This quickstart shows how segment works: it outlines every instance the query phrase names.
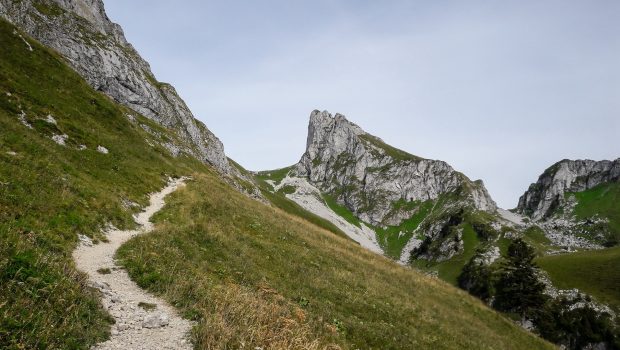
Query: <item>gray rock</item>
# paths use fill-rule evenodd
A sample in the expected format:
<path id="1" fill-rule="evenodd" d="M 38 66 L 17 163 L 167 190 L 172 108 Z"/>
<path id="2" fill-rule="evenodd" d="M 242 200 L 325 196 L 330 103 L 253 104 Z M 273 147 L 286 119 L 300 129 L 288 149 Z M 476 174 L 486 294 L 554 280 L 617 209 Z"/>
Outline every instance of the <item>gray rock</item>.
<path id="1" fill-rule="evenodd" d="M 306 151 L 294 170 L 295 175 L 309 178 L 312 183 L 323 191 L 329 193 L 339 193 L 337 200 L 364 221 L 377 226 L 397 225 L 412 215 L 410 211 L 393 211 L 393 204 L 401 200 L 408 201 L 423 201 L 436 199 L 442 194 L 456 191 L 462 188 L 467 188 L 466 197 L 470 204 L 477 209 L 492 212 L 496 211 L 496 206 L 481 181 L 472 181 L 442 161 L 425 159 L 411 155 L 386 145 L 382 140 L 365 132 L 358 126 L 348 121 L 343 115 L 337 114 L 333 116 L 326 111 L 316 111 L 311 112 Z"/>
<path id="2" fill-rule="evenodd" d="M 108 154 L 109 152 L 109 150 L 107 148 L 100 145 L 98 146 L 97 147 L 97 151 L 103 154 Z"/>
<path id="3" fill-rule="evenodd" d="M 42 13 L 34 6 L 35 0 L 0 1 L 0 16 L 11 22 L 37 40 L 59 52 L 68 62 L 93 88 L 106 94 L 116 101 L 153 120 L 166 127 L 173 128 L 184 142 L 176 146 L 182 151 L 212 165 L 225 174 L 229 174 L 231 169 L 219 139 L 208 130 L 206 126 L 194 118 L 191 112 L 172 86 L 158 81 L 154 78 L 149 65 L 127 41 L 120 26 L 110 21 L 106 14 L 102 0 L 46 0 L 47 10 Z M 179 154 L 176 148 L 166 146 L 174 154 Z"/>
<path id="4" fill-rule="evenodd" d="M 517 208 L 517 212 L 530 217 L 535 220 L 545 219 L 551 214 L 553 210 L 568 203 L 564 195 L 566 192 L 578 192 L 590 189 L 602 183 L 607 182 L 620 181 L 620 158 L 613 161 L 605 160 L 601 161 L 585 160 L 563 160 L 555 164 L 546 170 L 539 178 L 537 182 L 530 185 L 528 190 L 521 196 Z"/>
<path id="5" fill-rule="evenodd" d="M 146 317 L 141 325 L 145 328 L 158 328 L 167 326 L 169 323 L 169 319 L 167 315 L 163 313 L 159 313 L 155 314 L 151 314 Z"/>

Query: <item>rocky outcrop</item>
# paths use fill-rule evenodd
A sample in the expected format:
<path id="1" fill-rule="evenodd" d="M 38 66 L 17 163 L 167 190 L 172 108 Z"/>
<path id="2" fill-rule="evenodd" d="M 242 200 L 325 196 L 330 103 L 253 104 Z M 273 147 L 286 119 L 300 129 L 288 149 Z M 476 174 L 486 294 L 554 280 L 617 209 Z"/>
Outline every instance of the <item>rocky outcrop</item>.
<path id="1" fill-rule="evenodd" d="M 605 160 L 601 161 L 585 160 L 563 160 L 546 169 L 537 182 L 530 185 L 528 190 L 520 197 L 517 212 L 530 217 L 535 220 L 547 219 L 557 208 L 562 207 L 568 202 L 565 193 L 572 192 L 581 192 L 592 188 L 602 183 L 620 181 L 620 158 L 613 161 Z"/>
<path id="2" fill-rule="evenodd" d="M 367 133 L 340 114 L 333 115 L 315 110 L 311 112 L 306 151 L 295 168 L 296 175 L 306 177 L 321 190 L 332 195 L 363 221 L 376 226 L 396 226 L 413 215 L 416 208 L 407 209 L 407 203 L 423 202 L 436 199 L 445 194 L 454 194 L 471 205 L 475 209 L 492 212 L 496 211 L 496 206 L 481 181 L 473 182 L 443 161 L 424 159 L 389 146 L 380 139 Z"/>
<path id="3" fill-rule="evenodd" d="M 225 174 L 229 174 L 231 169 L 219 139 L 208 130 L 206 126 L 196 119 L 172 86 L 157 81 L 153 75 L 149 65 L 126 40 L 121 27 L 108 19 L 102 0 L 24 0 L 20 1 L 0 0 L 0 16 L 11 22 L 36 39 L 59 52 L 78 73 L 95 89 L 101 91 L 120 103 L 168 128 L 175 130 L 186 143 L 178 146 L 180 150 L 214 166 Z"/>

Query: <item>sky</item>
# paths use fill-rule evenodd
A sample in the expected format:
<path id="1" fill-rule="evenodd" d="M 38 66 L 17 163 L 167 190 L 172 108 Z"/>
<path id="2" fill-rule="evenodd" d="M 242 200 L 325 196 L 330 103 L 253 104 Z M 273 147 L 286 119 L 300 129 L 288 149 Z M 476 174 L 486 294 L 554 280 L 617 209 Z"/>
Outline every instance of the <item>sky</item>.
<path id="1" fill-rule="evenodd" d="M 305 150 L 308 118 L 314 108 L 343 114 L 351 121 L 394 146 L 426 158 L 444 160 L 473 180 L 481 178 L 500 207 L 515 208 L 519 197 L 547 167 L 562 159 L 617 159 L 620 155 L 620 1 L 590 0 L 421 1 L 411 0 L 304 0 L 222 1 L 104 0 L 108 16 L 123 27 L 126 37 L 149 63 L 157 79 L 173 84 L 198 119 L 204 122 L 224 143 L 226 154 L 250 170 L 276 169 L 296 163 Z"/>

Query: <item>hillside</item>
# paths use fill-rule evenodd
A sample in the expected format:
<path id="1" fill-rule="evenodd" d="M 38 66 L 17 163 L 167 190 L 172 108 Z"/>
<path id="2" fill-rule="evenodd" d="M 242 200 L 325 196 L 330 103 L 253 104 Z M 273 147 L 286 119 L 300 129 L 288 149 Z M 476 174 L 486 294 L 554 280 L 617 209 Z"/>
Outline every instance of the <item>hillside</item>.
<path id="1" fill-rule="evenodd" d="M 217 347 L 221 344 L 299 348 L 313 348 L 336 344 L 343 348 L 367 347 L 398 348 L 428 345 L 437 348 L 548 348 L 552 347 L 523 330 L 468 295 L 440 281 L 425 276 L 370 253 L 343 238 L 242 195 L 224 181 L 213 168 L 191 157 L 172 153 L 164 144 L 185 142 L 175 130 L 168 129 L 98 93 L 56 53 L 44 47 L 12 25 L 0 19 L 0 45 L 11 55 L 0 55 L 0 197 L 0 347 L 9 349 L 32 348 L 85 349 L 109 336 L 113 321 L 101 306 L 98 293 L 86 283 L 85 275 L 77 271 L 70 257 L 82 234 L 103 245 L 107 238 L 101 231 L 112 225 L 120 229 L 136 227 L 131 216 L 147 204 L 149 194 L 163 187 L 169 176 L 192 175 L 196 181 L 172 197 L 170 204 L 158 217 L 158 231 L 135 239 L 123 248 L 121 255 L 132 276 L 143 286 L 162 294 L 188 318 L 198 320 L 194 338 L 197 348 Z"/>
<path id="2" fill-rule="evenodd" d="M 194 118 L 192 113 L 171 85 L 157 81 L 148 64 L 125 38 L 122 28 L 108 19 L 102 0 L 26 0 L 16 1 L 2 0 L 0 4 L 0 17 L 6 19 L 37 40 L 61 54 L 69 65 L 94 89 L 102 92 L 120 104 L 167 128 L 179 138 L 184 139 L 184 143 L 176 143 L 171 139 L 161 144 L 174 154 L 187 154 L 212 165 L 224 174 L 231 174 L 232 169 L 224 153 L 223 144 L 204 124 Z"/>
<path id="3" fill-rule="evenodd" d="M 107 337 L 112 321 L 100 305 L 98 295 L 86 285 L 85 276 L 77 271 L 71 259 L 71 253 L 78 243 L 78 235 L 85 235 L 96 240 L 106 240 L 101 230 L 110 225 L 122 228 L 135 227 L 131 216 L 147 203 L 148 194 L 164 186 L 168 177 L 209 170 L 195 159 L 186 157 L 174 158 L 163 144 L 172 140 L 182 143 L 175 133 L 115 103 L 106 96 L 94 90 L 66 64 L 63 58 L 38 43 L 4 20 L 0 20 L 0 45 L 7 54 L 0 55 L 0 202 L 0 348 L 59 349 L 84 348 Z"/>
<path id="4" fill-rule="evenodd" d="M 620 257 L 617 247 L 620 237 L 620 160 L 611 161 L 573 160 L 563 160 L 547 168 L 521 197 L 516 211 L 522 213 L 532 220 L 532 225 L 537 226 L 546 237 L 546 241 L 539 249 L 542 256 L 538 259 L 541 266 L 548 272 L 551 279 L 558 287 L 566 289 L 576 288 L 593 296 L 600 301 L 609 305 L 617 310 L 620 305 L 620 279 L 619 275 Z"/>
<path id="5" fill-rule="evenodd" d="M 408 348 L 464 349 L 496 348 L 515 349 L 551 348 L 492 311 L 477 300 L 441 281 L 399 266 L 344 239 L 276 209 L 265 206 L 233 191 L 217 177 L 208 174 L 195 176 L 185 189 L 173 194 L 168 206 L 155 218 L 160 228 L 152 234 L 135 239 L 123 248 L 120 255 L 131 275 L 140 285 L 161 295 L 182 308 L 186 314 L 200 321 L 195 335 L 200 348 L 241 348 L 243 343 L 252 347 L 283 348 L 403 349 Z"/>
<path id="6" fill-rule="evenodd" d="M 306 210 L 331 222 L 365 248 L 392 258 L 403 264 L 412 264 L 423 269 L 436 272 L 442 278 L 454 284 L 461 269 L 478 248 L 495 251 L 501 227 L 507 223 L 496 212 L 496 206 L 481 181 L 472 181 L 442 161 L 425 159 L 390 146 L 377 137 L 369 134 L 340 114 L 333 115 L 327 112 L 313 111 L 310 116 L 306 151 L 296 165 L 278 170 L 260 172 L 255 176 L 263 192 L 293 201 Z"/>

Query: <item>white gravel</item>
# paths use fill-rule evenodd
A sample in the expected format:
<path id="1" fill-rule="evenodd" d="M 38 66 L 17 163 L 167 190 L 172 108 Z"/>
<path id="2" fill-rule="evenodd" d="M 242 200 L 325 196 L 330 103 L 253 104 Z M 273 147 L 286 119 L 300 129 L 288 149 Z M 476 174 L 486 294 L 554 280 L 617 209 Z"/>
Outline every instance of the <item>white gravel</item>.
<path id="1" fill-rule="evenodd" d="M 502 218 L 511 223 L 515 225 L 520 226 L 525 225 L 524 217 L 523 216 L 504 209 L 498 207 L 497 212 Z"/>
<path id="2" fill-rule="evenodd" d="M 139 230 L 124 231 L 113 229 L 106 233 L 109 243 L 94 244 L 85 236 L 80 237 L 81 244 L 74 252 L 73 256 L 78 268 L 89 275 L 90 284 L 101 291 L 103 305 L 115 319 L 116 324 L 112 326 L 111 337 L 108 341 L 97 345 L 93 349 L 121 349 L 125 350 L 152 349 L 192 349 L 188 334 L 192 326 L 191 322 L 178 316 L 175 310 L 163 300 L 153 296 L 138 287 L 129 277 L 127 273 L 116 265 L 114 258 L 116 250 L 129 239 L 137 235 L 147 233 L 153 229 L 153 225 L 149 220 L 153 214 L 160 210 L 164 205 L 164 197 L 183 185 L 184 179 L 173 180 L 161 191 L 152 195 L 150 199 L 150 205 L 141 213 L 135 216 L 135 220 L 140 226 Z M 157 305 L 153 311 L 147 311 L 137 305 L 141 302 Z M 96 271 L 102 268 L 110 268 L 111 274 L 102 274 Z"/>
<path id="3" fill-rule="evenodd" d="M 278 186 L 274 186 L 276 191 L 284 186 L 289 185 L 295 187 L 296 193 L 286 195 L 287 198 L 292 200 L 306 210 L 331 222 L 341 230 L 349 237 L 360 244 L 363 247 L 382 256 L 383 252 L 376 239 L 376 233 L 370 228 L 363 223 L 358 227 L 350 223 L 336 213 L 323 201 L 319 190 L 311 184 L 305 178 L 293 177 L 285 177 Z"/>

